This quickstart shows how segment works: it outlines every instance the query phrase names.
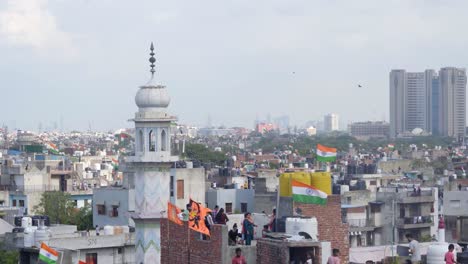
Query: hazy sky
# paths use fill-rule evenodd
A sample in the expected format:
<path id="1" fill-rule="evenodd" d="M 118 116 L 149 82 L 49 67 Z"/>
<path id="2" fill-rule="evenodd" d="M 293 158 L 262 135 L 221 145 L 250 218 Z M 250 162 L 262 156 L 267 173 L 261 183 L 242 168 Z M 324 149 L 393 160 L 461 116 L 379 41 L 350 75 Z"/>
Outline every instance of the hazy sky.
<path id="1" fill-rule="evenodd" d="M 388 119 L 388 73 L 393 68 L 403 68 L 414 71 L 447 66 L 465 67 L 468 62 L 468 20 L 466 16 L 468 1 L 426 1 L 326 0 L 322 1 L 270 0 L 157 1 L 70 0 L 0 0 L 0 61 L 1 83 L 0 122 L 24 129 L 37 129 L 40 121 L 44 128 L 62 119 L 65 129 L 87 129 L 90 123 L 93 129 L 107 129 L 133 126 L 127 122 L 137 110 L 133 100 L 137 89 L 149 79 L 148 49 L 150 41 L 154 41 L 157 55 L 157 79 L 168 88 L 172 99 L 169 112 L 177 115 L 182 123 L 205 125 L 210 114 L 213 124 L 252 126 L 255 117 L 289 115 L 292 123 L 300 125 L 309 120 L 320 119 L 328 112 L 338 113 L 344 122 Z M 359 82 L 364 88 L 356 88 Z"/>

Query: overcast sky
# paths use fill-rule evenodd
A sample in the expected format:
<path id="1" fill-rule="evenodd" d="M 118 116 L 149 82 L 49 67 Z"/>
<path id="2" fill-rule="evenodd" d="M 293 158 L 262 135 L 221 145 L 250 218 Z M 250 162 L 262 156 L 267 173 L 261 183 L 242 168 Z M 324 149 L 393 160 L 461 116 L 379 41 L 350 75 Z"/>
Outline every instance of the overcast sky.
<path id="1" fill-rule="evenodd" d="M 205 125 L 210 115 L 213 124 L 231 126 L 252 126 L 256 117 L 289 115 L 293 124 L 301 125 L 310 120 L 322 119 L 323 115 L 330 112 L 338 113 L 342 122 L 388 119 L 388 73 L 393 68 L 402 68 L 413 71 L 446 66 L 465 67 L 468 61 L 468 20 L 466 16 L 468 1 L 425 1 L 327 0 L 321 1 L 269 0 L 158 1 L 67 0 L 0 0 L 0 64 L 1 80 L 0 122 L 19 128 L 36 130 L 41 121 L 44 129 L 62 121 L 65 129 L 113 129 L 133 126 L 127 121 L 138 110 L 134 103 L 134 96 L 139 86 L 146 83 L 150 76 L 148 58 L 150 41 L 155 41 L 158 80 L 166 86 L 172 99 L 169 112 L 177 115 L 182 123 Z"/>

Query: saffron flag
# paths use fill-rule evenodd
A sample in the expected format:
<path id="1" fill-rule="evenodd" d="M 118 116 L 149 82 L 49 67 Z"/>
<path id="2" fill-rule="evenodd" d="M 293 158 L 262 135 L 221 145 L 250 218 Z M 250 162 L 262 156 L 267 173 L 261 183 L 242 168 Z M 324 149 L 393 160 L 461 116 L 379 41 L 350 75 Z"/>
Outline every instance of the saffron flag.
<path id="1" fill-rule="evenodd" d="M 45 263 L 49 264 L 53 264 L 57 263 L 58 257 L 58 252 L 54 250 L 48 246 L 44 243 L 41 243 L 41 247 L 39 253 L 39 260 L 40 260 Z"/>
<path id="2" fill-rule="evenodd" d="M 169 202 L 168 203 L 168 219 L 174 223 L 178 224 L 179 225 L 183 225 L 183 223 L 179 218 L 178 216 L 181 212 L 181 210 L 176 206 Z"/>
<path id="3" fill-rule="evenodd" d="M 193 230 L 209 236 L 210 236 L 210 231 L 207 227 L 205 223 L 205 218 L 207 214 L 211 213 L 211 209 L 203 207 L 201 204 L 196 202 L 191 199 L 190 200 L 189 205 L 190 203 L 189 224 L 189 228 Z"/>
<path id="4" fill-rule="evenodd" d="M 318 161 L 328 162 L 335 161 L 336 159 L 336 155 L 337 149 L 317 144 L 317 150 L 316 152 Z"/>
<path id="5" fill-rule="evenodd" d="M 327 194 L 324 192 L 312 186 L 296 181 L 293 180 L 291 183 L 292 185 L 292 191 L 293 201 L 297 202 L 315 204 L 326 204 L 327 198 Z"/>

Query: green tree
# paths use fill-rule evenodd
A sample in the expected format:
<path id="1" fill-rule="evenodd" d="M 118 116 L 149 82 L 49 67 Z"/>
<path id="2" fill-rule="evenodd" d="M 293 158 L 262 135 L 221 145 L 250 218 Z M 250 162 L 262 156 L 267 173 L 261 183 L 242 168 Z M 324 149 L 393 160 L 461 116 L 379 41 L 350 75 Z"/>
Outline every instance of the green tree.
<path id="1" fill-rule="evenodd" d="M 212 162 L 218 165 L 222 165 L 226 159 L 226 156 L 224 152 L 215 151 L 210 149 L 206 146 L 202 144 L 187 144 L 185 150 L 185 157 L 187 157 L 190 159 L 197 160 L 203 162 L 203 163 Z"/>
<path id="2" fill-rule="evenodd" d="M 36 214 L 45 215 L 49 216 L 51 223 L 69 224 L 70 218 L 74 206 L 70 199 L 70 194 L 65 192 L 57 191 L 49 191 L 43 193 L 40 200 L 40 203 L 36 206 L 33 209 Z"/>
<path id="3" fill-rule="evenodd" d="M 0 245 L 0 259 L 1 263 L 8 264 L 15 264 L 19 263 L 19 255 L 18 251 L 14 250 L 5 250 L 3 245 L 1 243 Z"/>
<path id="4" fill-rule="evenodd" d="M 93 213 L 90 206 L 88 205 L 79 209 L 75 208 L 73 211 L 72 216 L 70 220 L 70 224 L 78 225 L 77 226 L 78 230 L 85 230 L 93 228 Z"/>
<path id="5" fill-rule="evenodd" d="M 33 209 L 36 214 L 45 215 L 49 216 L 51 223 L 68 224 L 77 226 L 78 230 L 84 230 L 89 229 L 93 227 L 92 216 L 92 210 L 90 206 L 86 206 L 80 209 L 76 208 L 70 198 L 71 197 L 69 193 L 62 192 L 58 191 L 49 191 L 42 194 L 39 204 L 33 208 Z"/>

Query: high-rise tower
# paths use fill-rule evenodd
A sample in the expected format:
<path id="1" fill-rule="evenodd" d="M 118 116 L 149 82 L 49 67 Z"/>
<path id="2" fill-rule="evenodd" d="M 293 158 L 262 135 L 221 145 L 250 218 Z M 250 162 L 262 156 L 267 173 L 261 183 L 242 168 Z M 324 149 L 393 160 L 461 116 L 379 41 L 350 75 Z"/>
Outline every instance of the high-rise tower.
<path id="1" fill-rule="evenodd" d="M 170 99 L 165 86 L 156 83 L 154 73 L 155 61 L 153 44 L 151 43 L 150 61 L 151 65 L 151 78 L 148 83 L 140 87 L 135 97 L 135 102 L 138 107 L 134 120 L 135 126 L 135 155 L 126 159 L 126 169 L 133 174 L 135 190 L 135 212 L 132 217 L 135 222 L 136 232 L 135 246 L 136 248 L 135 263 L 140 264 L 160 263 L 160 219 L 166 217 L 167 203 L 170 199 L 171 180 L 170 171 L 171 165 L 178 160 L 178 156 L 171 156 L 171 135 L 170 131 L 171 123 L 177 119 L 166 112 Z"/>
<path id="2" fill-rule="evenodd" d="M 465 137 L 466 117 L 466 82 L 467 84 L 466 70 L 452 67 L 444 67 L 439 72 L 439 89 L 440 93 L 439 102 L 439 109 L 440 107 L 439 118 L 440 130 L 444 136 L 454 137 L 461 140 Z"/>

